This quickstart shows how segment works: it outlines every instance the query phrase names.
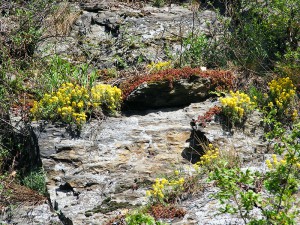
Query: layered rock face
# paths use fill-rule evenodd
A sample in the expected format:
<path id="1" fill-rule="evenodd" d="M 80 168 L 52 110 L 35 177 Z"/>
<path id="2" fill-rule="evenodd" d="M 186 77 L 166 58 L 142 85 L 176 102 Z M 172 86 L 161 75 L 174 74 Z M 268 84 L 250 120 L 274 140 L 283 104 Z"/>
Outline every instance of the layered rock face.
<path id="1" fill-rule="evenodd" d="M 185 108 L 167 109 L 153 111 L 131 112 L 117 118 L 108 118 L 102 121 L 93 121 L 85 125 L 80 138 L 72 139 L 63 127 L 56 126 L 48 124 L 41 130 L 37 124 L 36 129 L 44 168 L 48 179 L 47 185 L 53 206 L 69 224 L 104 224 L 111 218 L 129 209 L 147 204 L 145 192 L 150 187 L 155 178 L 163 175 L 173 173 L 174 169 L 180 168 L 186 171 L 192 171 L 191 157 L 185 157 L 185 153 L 189 150 L 191 139 L 191 131 L 190 123 L 191 119 L 204 114 L 211 107 L 218 103 L 210 100 L 200 103 L 195 103 Z M 244 132 L 236 130 L 233 135 L 223 130 L 218 122 L 211 122 L 202 132 L 209 141 L 219 146 L 223 150 L 234 150 L 244 161 L 246 166 L 255 169 L 264 169 L 262 159 L 265 148 L 261 139 L 263 132 L 259 125 L 259 114 L 247 123 Z M 213 193 L 216 189 L 208 188 L 205 192 L 185 201 L 182 201 L 180 205 L 188 211 L 184 219 L 172 221 L 172 224 L 201 224 L 204 220 L 206 224 L 224 224 L 219 221 L 240 222 L 235 218 L 223 215 L 215 216 L 218 203 L 209 197 L 209 193 Z"/>
<path id="2" fill-rule="evenodd" d="M 49 126 L 39 134 L 39 141 L 43 164 L 48 176 L 48 188 L 53 205 L 75 224 L 84 224 L 83 220 L 88 224 L 103 224 L 112 215 L 117 215 L 118 210 L 146 204 L 145 190 L 149 188 L 150 184 L 157 176 L 171 172 L 179 165 L 186 165 L 187 163 L 181 156 L 182 150 L 190 145 L 187 141 L 190 135 L 189 116 L 183 109 L 166 110 L 161 111 L 143 112 L 144 115 L 137 115 L 123 116 L 119 118 L 108 118 L 102 122 L 94 121 L 84 127 L 81 139 L 70 139 L 64 128 Z M 109 199 L 110 204 L 106 203 Z"/>

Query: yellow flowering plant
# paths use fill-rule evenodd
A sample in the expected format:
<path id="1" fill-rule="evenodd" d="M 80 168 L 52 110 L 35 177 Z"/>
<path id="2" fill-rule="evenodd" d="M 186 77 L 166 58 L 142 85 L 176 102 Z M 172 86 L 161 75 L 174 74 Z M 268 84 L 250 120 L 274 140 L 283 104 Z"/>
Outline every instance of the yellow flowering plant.
<path id="1" fill-rule="evenodd" d="M 277 159 L 277 155 L 275 154 L 272 155 L 272 160 L 268 159 L 265 162 L 269 170 L 274 170 L 281 166 L 285 166 L 287 163 L 287 159 L 289 156 L 290 155 L 285 155 L 284 154 L 283 159 L 279 160 Z M 300 170 L 300 161 L 299 157 L 295 156 L 294 155 L 293 157 L 288 159 L 289 163 L 290 161 L 290 165 L 292 164 L 294 168 Z"/>
<path id="2" fill-rule="evenodd" d="M 210 170 L 211 170 L 214 165 L 216 164 L 219 159 L 220 153 L 219 155 L 219 150 L 218 148 L 213 146 L 213 144 L 208 144 L 208 146 L 204 146 L 203 148 L 205 152 L 200 158 L 200 160 L 196 163 L 194 165 L 195 170 L 198 171 L 201 169 L 199 168 L 204 168 L 204 167 Z"/>
<path id="3" fill-rule="evenodd" d="M 298 114 L 297 108 L 296 110 L 294 106 L 294 101 L 296 94 L 296 88 L 293 83 L 291 79 L 288 77 L 283 78 L 275 79 L 268 83 L 269 89 L 269 94 L 265 94 L 266 101 L 267 103 L 266 110 L 269 111 L 274 111 L 273 113 L 277 118 L 281 119 L 285 118 L 289 118 L 293 121 L 297 120 Z"/>
<path id="4" fill-rule="evenodd" d="M 230 91 L 229 96 L 225 97 L 221 97 L 220 100 L 222 107 L 222 111 L 224 114 L 233 124 L 240 123 L 245 119 L 250 112 L 254 110 L 255 106 L 255 102 L 251 101 L 250 97 L 246 94 L 242 92 L 237 91 L 237 92 Z"/>
<path id="5" fill-rule="evenodd" d="M 93 107 L 97 107 L 101 106 L 103 110 L 104 109 L 110 112 L 115 112 L 115 111 L 120 109 L 121 105 L 122 95 L 121 89 L 120 89 L 116 87 L 112 87 L 111 85 L 103 84 L 98 84 L 91 88 L 91 102 L 93 106 Z"/>
<path id="6" fill-rule="evenodd" d="M 175 170 L 174 172 L 175 176 L 170 178 L 157 178 L 152 186 L 152 189 L 146 191 L 146 195 L 150 198 L 153 203 L 169 203 L 173 201 L 175 195 L 176 197 L 178 193 L 184 189 L 185 178 L 181 177 L 180 176 L 179 171 Z"/>
<path id="7" fill-rule="evenodd" d="M 113 87 L 109 85 L 100 84 L 93 87 L 91 91 L 86 88 L 82 86 L 70 83 L 64 83 L 58 90 L 49 94 L 45 94 L 40 101 L 35 101 L 30 111 L 34 119 L 48 119 L 52 121 L 61 121 L 70 124 L 74 124 L 78 127 L 80 127 L 86 122 L 87 118 L 90 113 L 98 108 L 105 108 L 105 110 L 109 110 L 110 112 L 114 112 L 120 108 L 121 100 L 121 90 L 116 87 Z"/>
<path id="8" fill-rule="evenodd" d="M 284 159 L 280 159 L 282 160 L 278 161 L 277 156 L 276 154 L 272 154 L 272 160 L 268 159 L 265 162 L 268 168 L 268 169 L 272 170 L 270 169 L 275 169 L 277 167 L 281 165 L 285 165 L 286 164 L 286 160 Z"/>
<path id="9" fill-rule="evenodd" d="M 152 62 L 151 63 L 147 65 L 147 69 L 151 72 L 157 72 L 163 70 L 172 68 L 171 67 L 171 61 L 161 61 L 156 63 Z"/>

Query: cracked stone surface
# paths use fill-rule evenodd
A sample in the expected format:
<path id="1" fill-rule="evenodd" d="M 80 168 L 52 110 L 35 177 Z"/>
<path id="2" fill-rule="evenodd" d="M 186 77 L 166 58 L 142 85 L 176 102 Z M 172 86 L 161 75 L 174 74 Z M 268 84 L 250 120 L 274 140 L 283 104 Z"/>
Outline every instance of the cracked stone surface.
<path id="1" fill-rule="evenodd" d="M 80 138 L 73 139 L 66 133 L 65 128 L 49 124 L 41 131 L 36 124 L 36 132 L 39 139 L 39 144 L 44 168 L 47 173 L 48 180 L 47 185 L 52 203 L 55 209 L 60 212 L 74 224 L 103 224 L 111 218 L 128 209 L 146 204 L 145 191 L 149 188 L 156 177 L 172 173 L 174 169 L 181 168 L 188 171 L 192 169 L 190 162 L 182 157 L 183 152 L 190 144 L 191 128 L 189 124 L 191 119 L 204 114 L 211 107 L 220 103 L 210 100 L 199 103 L 194 103 L 184 108 L 168 109 L 137 112 L 128 112 L 120 117 L 108 118 L 103 121 L 93 121 L 85 125 Z M 222 130 L 218 122 L 211 122 L 203 131 L 208 140 L 224 149 L 234 149 L 244 161 L 246 167 L 252 167 L 256 169 L 264 169 L 263 162 L 265 148 L 261 139 L 262 129 L 259 125 L 260 115 L 255 113 L 252 119 L 246 125 L 244 131 L 236 130 L 232 136 Z M 181 202 L 180 206 L 187 210 L 186 216 L 182 219 L 175 219 L 171 224 L 201 224 L 204 220 L 206 224 L 223 224 L 219 221 L 228 221 L 232 224 L 240 224 L 240 219 L 226 215 L 215 215 L 218 202 L 210 198 L 209 194 L 214 192 L 215 188 L 208 188 L 205 192 Z"/>
<path id="2" fill-rule="evenodd" d="M 42 56 L 55 53 L 63 55 L 75 61 L 89 61 L 99 69 L 117 66 L 135 66 L 139 62 L 146 62 L 167 60 L 169 56 L 177 57 L 181 50 L 181 40 L 192 32 L 195 34 L 203 33 L 209 36 L 220 31 L 220 23 L 218 22 L 216 13 L 208 10 L 200 11 L 193 14 L 191 7 L 187 6 L 173 4 L 160 8 L 154 7 L 148 4 L 127 4 L 123 2 L 107 1 L 92 1 L 73 6 L 75 12 L 81 11 L 80 15 L 73 25 L 70 34 L 65 38 L 49 38 L 40 43 L 36 53 Z"/>

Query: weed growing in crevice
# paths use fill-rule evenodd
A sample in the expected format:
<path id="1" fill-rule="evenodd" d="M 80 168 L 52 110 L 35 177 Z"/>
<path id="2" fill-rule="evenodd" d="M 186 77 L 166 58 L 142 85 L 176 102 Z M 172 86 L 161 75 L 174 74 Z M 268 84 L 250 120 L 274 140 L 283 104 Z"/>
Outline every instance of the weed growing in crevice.
<path id="1" fill-rule="evenodd" d="M 206 127 L 207 123 L 211 122 L 214 116 L 219 115 L 221 113 L 222 109 L 222 108 L 218 106 L 216 106 L 209 108 L 209 110 L 202 116 L 198 116 L 197 120 L 194 122 L 198 125 L 202 127 Z"/>
<path id="2" fill-rule="evenodd" d="M 27 187 L 38 192 L 42 195 L 46 195 L 47 194 L 46 181 L 46 175 L 43 169 L 38 169 L 30 172 L 22 178 L 22 183 Z"/>
<path id="3" fill-rule="evenodd" d="M 160 204 L 156 204 L 158 205 L 152 205 L 150 208 L 150 210 L 151 216 L 152 214 L 155 219 L 159 219 L 163 218 L 165 219 L 182 218 L 186 213 L 186 211 L 184 209 L 176 207 L 177 206 L 171 205 L 167 205 L 167 206 Z"/>
<path id="4" fill-rule="evenodd" d="M 137 211 L 138 212 L 133 212 L 128 214 L 125 219 L 127 225 L 135 225 L 139 224 L 152 225 L 167 225 L 167 224 L 157 221 L 150 215 L 146 213 L 139 212 Z"/>

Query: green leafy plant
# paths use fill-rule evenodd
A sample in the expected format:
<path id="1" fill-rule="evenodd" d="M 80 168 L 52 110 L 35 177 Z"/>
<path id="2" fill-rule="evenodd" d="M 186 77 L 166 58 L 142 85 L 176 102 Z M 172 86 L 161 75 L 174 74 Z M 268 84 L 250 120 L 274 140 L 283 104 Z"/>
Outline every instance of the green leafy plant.
<path id="1" fill-rule="evenodd" d="M 263 107 L 265 104 L 265 100 L 263 92 L 261 90 L 254 86 L 250 86 L 250 88 L 249 88 L 247 93 L 250 98 L 252 102 L 255 102 L 258 108 L 263 108 Z"/>
<path id="2" fill-rule="evenodd" d="M 22 181 L 23 184 L 31 189 L 38 191 L 40 194 L 45 195 L 47 194 L 46 181 L 46 177 L 45 172 L 41 169 L 33 171 L 32 171 L 23 178 Z"/>
<path id="3" fill-rule="evenodd" d="M 158 7 L 162 7 L 166 4 L 165 0 L 154 0 L 153 5 L 153 6 Z"/>
<path id="4" fill-rule="evenodd" d="M 68 61 L 56 55 L 48 59 L 48 64 L 47 62 L 46 68 L 42 74 L 41 79 L 38 79 L 38 82 L 41 82 L 39 87 L 42 91 L 42 93 L 51 92 L 58 89 L 63 83 L 71 82 L 75 83 L 75 82 L 87 88 L 91 88 L 97 78 L 97 74 L 96 71 L 91 69 L 88 64 L 74 65 Z"/>
<path id="5" fill-rule="evenodd" d="M 273 135 L 280 138 L 275 145 L 275 153 L 272 157 L 272 161 L 268 159 L 266 163 L 269 170 L 265 173 L 257 171 L 253 172 L 248 169 L 243 171 L 239 168 L 231 168 L 229 169 L 224 166 L 215 168 L 210 175 L 210 180 L 215 181 L 219 190 L 214 196 L 218 199 L 223 206 L 220 210 L 224 213 L 238 214 L 243 220 L 245 224 L 295 224 L 295 220 L 299 212 L 293 205 L 296 204 L 295 194 L 299 187 L 300 181 L 298 173 L 300 168 L 300 145 L 299 141 L 300 129 L 300 123 L 294 125 L 293 129 L 289 134 L 281 135 Z M 255 209 L 261 212 L 262 217 L 252 213 Z M 281 161 L 277 160 L 277 156 L 282 157 Z"/>
<path id="6" fill-rule="evenodd" d="M 184 65 L 190 65 L 191 67 L 195 67 L 206 66 L 205 57 L 207 53 L 208 47 L 208 42 L 207 37 L 203 34 L 198 35 L 194 35 L 190 34 L 187 38 L 185 38 L 183 42 L 183 46 L 185 50 L 182 55 L 181 58 L 182 61 L 181 66 Z"/>
<path id="7" fill-rule="evenodd" d="M 158 222 L 156 222 L 154 218 L 151 216 L 147 214 L 145 214 L 141 212 L 134 212 L 132 213 L 127 215 L 125 219 L 128 225 L 160 225 L 164 225 L 164 223 Z"/>
<path id="8" fill-rule="evenodd" d="M 229 213 L 233 214 L 238 213 L 243 220 L 246 225 L 250 219 L 250 212 L 254 209 L 256 204 L 261 204 L 261 198 L 254 188 L 257 181 L 259 181 L 261 175 L 258 173 L 253 173 L 249 170 L 243 171 L 239 168 L 234 168 L 230 169 L 224 168 L 216 168 L 215 171 L 210 174 L 210 180 L 216 180 L 219 191 L 213 196 L 219 199 L 220 203 L 224 205 L 220 210 L 223 213 Z"/>

